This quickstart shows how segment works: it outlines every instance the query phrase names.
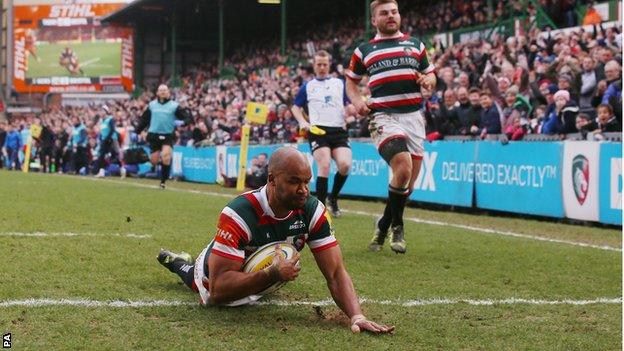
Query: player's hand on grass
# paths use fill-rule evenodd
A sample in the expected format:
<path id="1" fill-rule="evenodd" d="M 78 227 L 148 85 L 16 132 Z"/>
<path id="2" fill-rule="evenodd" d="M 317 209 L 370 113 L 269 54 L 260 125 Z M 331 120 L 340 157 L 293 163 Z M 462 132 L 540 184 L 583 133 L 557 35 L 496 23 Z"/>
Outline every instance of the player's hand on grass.
<path id="1" fill-rule="evenodd" d="M 378 324 L 373 321 L 369 320 L 363 315 L 359 314 L 360 315 L 354 315 L 351 319 L 351 329 L 353 333 L 358 333 L 362 331 L 367 331 L 376 334 L 394 334 L 395 326 L 390 326 L 382 325 Z"/>
<path id="2" fill-rule="evenodd" d="M 294 256 L 290 259 L 286 259 L 283 254 L 277 243 L 276 246 L 276 252 L 272 264 L 268 267 L 265 270 L 270 277 L 275 281 L 291 281 L 296 279 L 301 269 L 298 263 L 300 258 L 300 253 L 296 252 Z"/>

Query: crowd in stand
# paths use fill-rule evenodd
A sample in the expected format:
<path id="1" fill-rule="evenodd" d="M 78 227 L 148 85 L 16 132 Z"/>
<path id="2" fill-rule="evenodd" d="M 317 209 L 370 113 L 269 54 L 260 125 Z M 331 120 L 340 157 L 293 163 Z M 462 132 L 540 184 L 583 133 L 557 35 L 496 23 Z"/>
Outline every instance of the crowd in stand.
<path id="1" fill-rule="evenodd" d="M 487 40 L 481 39 L 445 47 L 439 42 L 434 42 L 429 57 L 436 67 L 438 82 L 435 91 L 423 91 L 423 107 L 427 121 L 427 139 L 436 141 L 455 134 L 483 138 L 491 134 L 503 134 L 512 140 L 520 140 L 527 134 L 555 135 L 577 133 L 593 135 L 622 130 L 621 92 L 622 88 L 622 40 L 620 27 L 604 28 L 598 24 L 593 29 L 554 34 L 549 30 L 533 28 L 523 35 L 505 38 L 495 34 Z M 193 113 L 193 123 L 177 130 L 177 145 L 201 146 L 227 144 L 239 141 L 247 101 L 266 103 L 270 110 L 267 125 L 252 126 L 251 143 L 301 142 L 304 138 L 289 108 L 300 86 L 313 77 L 311 67 L 307 63 L 287 64 L 287 58 L 279 55 L 277 44 L 262 49 L 245 47 L 229 57 L 226 66 L 233 68 L 235 79 L 220 79 L 216 65 L 211 62 L 188 71 L 182 78 L 181 87 L 173 89 L 174 98 Z M 74 107 L 53 107 L 38 115 L 12 119 L 10 124 L 0 125 L 0 142 L 7 165 L 14 149 L 23 146 L 29 134 L 29 124 L 41 124 L 44 131 L 36 144 L 45 171 L 70 171 L 72 123 L 85 124 L 90 161 L 97 159 L 99 126 L 100 120 L 110 113 L 114 116 L 120 143 L 125 149 L 144 140 L 134 133 L 134 125 L 154 94 L 148 91 L 136 99 L 108 102 L 106 112 L 100 106 Z M 485 0 L 467 2 L 450 1 L 437 3 L 429 9 L 438 16 L 416 16 L 422 9 L 403 15 L 404 31 L 414 35 L 424 28 L 450 29 L 482 22 Z M 308 58 L 307 49 L 312 40 L 316 50 L 325 49 L 334 55 L 333 74 L 341 78 L 344 74 L 343 60 L 351 55 L 347 50 L 363 32 L 350 30 L 357 24 L 347 23 L 344 28 L 330 28 L 291 44 L 290 55 Z M 351 122 L 346 126 L 351 137 L 368 137 L 367 116 L 358 116 L 348 108 Z M 511 7 L 500 8 L 501 15 L 521 5 L 513 3 Z M 362 95 L 370 94 L 366 87 L 362 87 Z"/>
<path id="2" fill-rule="evenodd" d="M 528 133 L 557 134 L 621 131 L 621 40 L 620 30 L 616 28 L 603 29 L 599 27 L 593 30 L 553 35 L 549 32 L 531 30 L 527 35 L 507 38 L 498 37 L 488 42 L 481 40 L 455 45 L 444 50 L 437 50 L 433 56 L 438 72 L 438 86 L 436 92 L 429 92 L 425 108 L 432 138 L 437 139 L 445 135 L 461 134 L 466 135 L 507 134 L 516 140 Z"/>

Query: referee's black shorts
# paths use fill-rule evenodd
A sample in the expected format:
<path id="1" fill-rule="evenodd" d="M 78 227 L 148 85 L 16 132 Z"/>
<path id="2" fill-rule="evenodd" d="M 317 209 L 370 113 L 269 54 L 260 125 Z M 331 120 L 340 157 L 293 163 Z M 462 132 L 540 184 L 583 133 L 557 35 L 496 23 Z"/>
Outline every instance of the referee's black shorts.
<path id="1" fill-rule="evenodd" d="M 334 127 L 316 126 L 319 128 L 325 130 L 326 134 L 324 135 L 317 135 L 310 132 L 308 134 L 308 138 L 310 146 L 312 153 L 318 149 L 324 147 L 328 147 L 333 150 L 333 149 L 341 147 L 345 147 L 350 148 L 348 138 L 348 133 L 341 127 Z"/>
<path id="2" fill-rule="evenodd" d="M 174 134 L 166 134 L 148 133 L 146 138 L 152 152 L 162 151 L 162 146 L 165 145 L 173 146 L 174 138 Z"/>

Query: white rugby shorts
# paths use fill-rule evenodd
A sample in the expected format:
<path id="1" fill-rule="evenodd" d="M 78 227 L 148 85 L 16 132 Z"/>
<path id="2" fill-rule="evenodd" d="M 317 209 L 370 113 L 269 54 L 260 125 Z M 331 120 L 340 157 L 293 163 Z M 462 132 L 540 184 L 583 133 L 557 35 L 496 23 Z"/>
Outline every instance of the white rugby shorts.
<path id="1" fill-rule="evenodd" d="M 206 266 L 208 261 L 209 249 L 212 245 L 209 244 L 197 257 L 194 268 L 194 282 L 200 296 L 200 304 L 208 307 L 210 295 L 208 284 L 208 276 Z M 243 298 L 223 305 L 226 306 L 238 306 L 252 303 L 260 299 L 261 295 L 251 295 Z"/>
<path id="2" fill-rule="evenodd" d="M 378 112 L 374 114 L 372 119 L 369 124 L 369 130 L 373 141 L 378 150 L 386 143 L 391 140 L 398 138 L 405 138 L 408 150 L 414 159 L 422 159 L 424 152 L 424 143 L 426 136 L 425 126 L 426 122 L 424 117 L 420 110 L 417 111 L 408 113 L 394 113 Z"/>

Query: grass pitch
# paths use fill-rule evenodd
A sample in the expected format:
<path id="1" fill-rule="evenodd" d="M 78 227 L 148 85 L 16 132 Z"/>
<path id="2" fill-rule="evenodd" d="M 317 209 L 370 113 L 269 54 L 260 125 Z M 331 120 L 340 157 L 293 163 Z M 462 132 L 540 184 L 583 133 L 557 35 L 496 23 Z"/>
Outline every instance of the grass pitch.
<path id="1" fill-rule="evenodd" d="M 158 264 L 155 257 L 160 247 L 186 251 L 196 255 L 211 239 L 218 213 L 229 199 L 210 193 L 235 194 L 218 186 L 171 182 L 167 191 L 149 188 L 157 183 L 145 180 L 114 181 L 0 171 L 0 244 L 4 263 L 0 268 L 0 333 L 12 333 L 13 349 L 163 349 L 306 350 L 313 349 L 428 350 L 622 350 L 622 307 L 617 301 L 622 295 L 621 252 L 484 233 L 446 226 L 406 222 L 407 255 L 394 255 L 387 246 L 381 253 L 369 253 L 366 247 L 372 233 L 373 217 L 348 213 L 333 222 L 346 263 L 360 297 L 372 302 L 363 303 L 364 313 L 373 320 L 398 326 L 395 336 L 352 335 L 336 306 L 312 306 L 331 297 L 308 249 L 303 250 L 301 276 L 266 300 L 294 305 L 268 305 L 237 308 L 202 308 L 194 304 L 199 300 L 176 277 Z M 406 216 L 515 232 L 543 237 L 621 248 L 621 231 L 537 221 L 409 209 Z M 378 202 L 341 201 L 343 209 L 379 213 L 384 205 Z M 110 301 L 181 302 L 182 306 L 112 307 Z M 63 305 L 63 299 L 84 299 L 106 303 L 98 307 Z M 57 306 L 10 305 L 30 298 L 57 301 Z M 34 233 L 90 233 L 72 236 L 23 236 Z M 601 298 L 611 301 L 580 305 L 570 304 Z M 533 304 L 511 301 L 499 303 L 510 298 L 536 300 Z M 455 300 L 475 300 L 492 305 L 475 305 Z M 418 301 L 432 303 L 418 306 Z"/>
<path id="2" fill-rule="evenodd" d="M 79 44 L 71 44 L 70 46 L 78 56 L 79 63 L 84 72 L 84 77 L 119 76 L 121 73 L 121 43 L 91 42 L 84 42 Z M 70 76 L 70 72 L 59 64 L 59 58 L 66 45 L 53 43 L 37 43 L 36 48 L 36 53 L 40 60 L 38 60 L 30 54 L 28 57 L 28 68 L 26 74 L 26 78 L 55 77 Z"/>

